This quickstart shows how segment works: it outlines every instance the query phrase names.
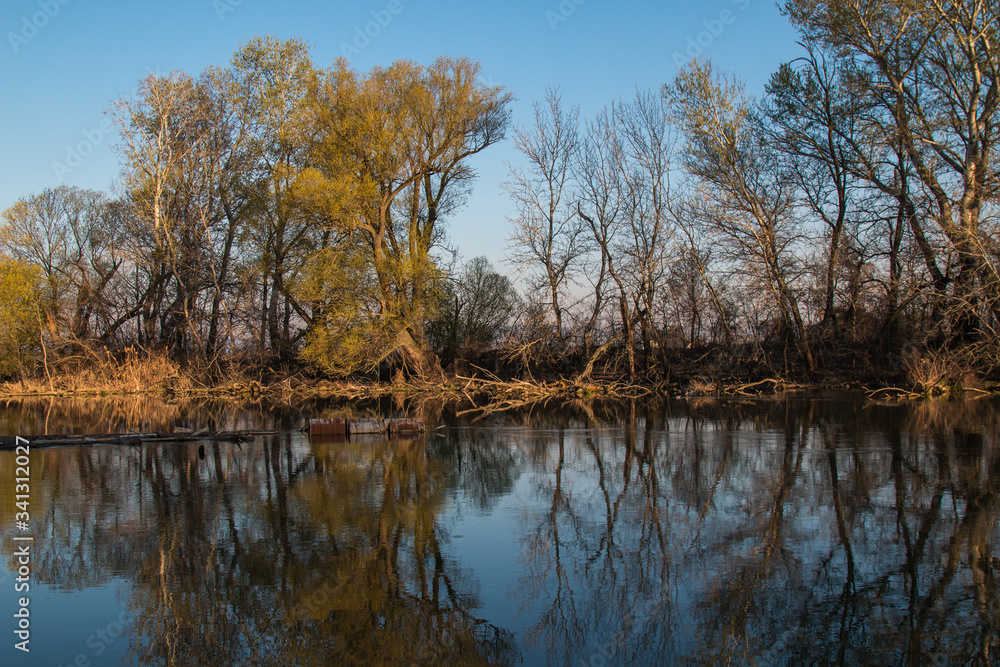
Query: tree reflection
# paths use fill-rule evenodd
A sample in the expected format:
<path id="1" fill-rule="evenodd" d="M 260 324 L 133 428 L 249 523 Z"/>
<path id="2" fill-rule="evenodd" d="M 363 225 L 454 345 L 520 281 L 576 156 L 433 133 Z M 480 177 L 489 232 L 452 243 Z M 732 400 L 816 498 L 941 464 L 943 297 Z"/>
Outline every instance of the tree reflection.
<path id="1" fill-rule="evenodd" d="M 36 451 L 33 508 L 41 513 L 36 576 L 69 589 L 105 585 L 117 577 L 128 582 L 133 660 L 148 665 L 509 664 L 520 662 L 558 664 L 993 664 L 1000 637 L 1000 592 L 997 585 L 1000 402 L 888 405 L 816 400 L 702 402 L 618 403 L 579 402 L 555 412 L 533 409 L 465 423 L 419 439 L 311 442 L 290 432 L 242 445 L 107 447 Z M 519 629 L 504 629 L 490 613 L 497 603 L 479 590 L 484 568 L 455 547 L 451 527 L 460 508 L 471 508 L 490 531 L 506 531 L 522 553 L 505 576 L 520 607 Z M 0 476 L 0 510 L 7 519 L 13 513 L 11 475 Z M 520 514 L 513 523 L 502 513 L 514 501 Z M 236 412 L 209 419 L 252 420 Z M 440 405 L 426 409 L 452 420 Z"/>
<path id="2" fill-rule="evenodd" d="M 476 581 L 444 552 L 437 522 L 451 482 L 448 471 L 426 456 L 426 439 L 317 444 L 309 448 L 288 434 L 241 448 L 224 443 L 208 444 L 201 457 L 193 446 L 49 450 L 58 463 L 46 472 L 46 491 L 55 509 L 45 523 L 51 528 L 38 577 L 72 587 L 94 585 L 117 575 L 129 579 L 134 618 L 133 659 L 142 664 L 188 665 L 203 664 L 510 664 L 518 659 L 511 634 L 476 616 Z"/>
<path id="3" fill-rule="evenodd" d="M 428 464 L 424 440 L 317 445 L 307 452 L 293 447 L 288 438 L 272 438 L 262 448 L 262 465 L 241 469 L 223 465 L 216 446 L 214 478 L 224 477 L 222 511 L 234 503 L 226 494 L 235 474 L 255 477 L 239 479 L 240 503 L 258 510 L 206 520 L 205 511 L 218 505 L 218 498 L 206 498 L 189 473 L 180 475 L 177 493 L 164 493 L 154 464 L 153 489 L 159 508 L 183 509 L 161 538 L 158 558 L 149 559 L 142 574 L 141 616 L 149 625 L 140 627 L 143 663 L 190 664 L 357 664 L 429 663 L 438 659 L 454 664 L 506 664 L 516 655 L 509 634 L 474 616 L 473 582 L 442 554 L 436 522 L 447 487 L 441 471 Z M 198 465 L 190 459 L 174 468 L 189 472 Z"/>
<path id="4" fill-rule="evenodd" d="M 526 637 L 544 647 L 549 661 L 568 664 L 602 655 L 624 663 L 667 663 L 924 664 L 928 661 L 991 664 L 998 641 L 998 593 L 994 579 L 998 473 L 994 409 L 932 406 L 884 407 L 872 405 L 837 413 L 817 401 L 660 406 L 637 416 L 630 408 L 622 416 L 622 428 L 610 437 L 592 431 L 581 437 L 562 429 L 547 445 L 531 444 L 545 468 L 534 523 L 524 538 L 529 567 L 519 592 L 537 620 Z"/>

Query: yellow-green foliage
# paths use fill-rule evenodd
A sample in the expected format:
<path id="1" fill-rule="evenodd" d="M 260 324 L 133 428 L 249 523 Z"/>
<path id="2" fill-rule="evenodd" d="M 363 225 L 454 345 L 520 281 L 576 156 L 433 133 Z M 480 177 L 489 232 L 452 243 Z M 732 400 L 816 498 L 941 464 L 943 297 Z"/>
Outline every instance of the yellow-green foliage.
<path id="1" fill-rule="evenodd" d="M 378 313 L 377 289 L 360 249 L 346 245 L 324 249 L 311 258 L 304 267 L 303 278 L 293 289 L 300 301 L 312 307 L 315 318 L 300 356 L 306 361 L 332 375 L 344 375 L 369 369 L 376 364 L 391 335 Z"/>
<path id="2" fill-rule="evenodd" d="M 40 292 L 41 274 L 38 268 L 0 255 L 0 377 L 8 377 L 20 374 L 32 364 L 38 345 L 41 322 Z"/>

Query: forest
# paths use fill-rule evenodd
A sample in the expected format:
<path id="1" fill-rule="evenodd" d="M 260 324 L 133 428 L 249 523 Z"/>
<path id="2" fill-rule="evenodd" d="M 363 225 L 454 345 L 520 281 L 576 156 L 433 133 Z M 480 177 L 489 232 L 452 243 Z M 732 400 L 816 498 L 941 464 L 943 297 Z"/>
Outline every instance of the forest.
<path id="1" fill-rule="evenodd" d="M 779 67 L 759 97 L 707 60 L 692 60 L 662 86 L 613 101 L 587 118 L 553 86 L 521 125 L 511 116 L 514 93 L 483 78 L 479 64 L 464 57 L 441 57 L 428 65 L 405 61 L 359 73 L 344 60 L 320 67 L 303 41 L 258 36 L 239 48 L 229 63 L 198 73 L 149 74 L 130 96 L 109 102 L 122 173 L 110 193 L 63 185 L 25 196 L 2 213 L 0 232 L 0 379 L 49 387 L 84 373 L 94 383 L 131 375 L 135 388 L 184 376 L 211 384 L 251 370 L 277 377 L 434 383 L 473 376 L 532 382 L 562 377 L 577 386 L 611 381 L 706 392 L 756 383 L 903 385 L 926 394 L 993 387 L 1000 359 L 1000 247 L 998 241 L 996 147 L 1000 77 L 1000 4 L 976 0 L 938 1 L 786 0 L 782 10 L 800 35 L 801 56 Z M 482 256 L 461 262 L 447 235 L 449 225 L 475 225 L 462 208 L 477 179 L 471 158 L 506 140 L 518 149 L 502 187 L 513 205 L 505 259 L 498 267 Z"/>

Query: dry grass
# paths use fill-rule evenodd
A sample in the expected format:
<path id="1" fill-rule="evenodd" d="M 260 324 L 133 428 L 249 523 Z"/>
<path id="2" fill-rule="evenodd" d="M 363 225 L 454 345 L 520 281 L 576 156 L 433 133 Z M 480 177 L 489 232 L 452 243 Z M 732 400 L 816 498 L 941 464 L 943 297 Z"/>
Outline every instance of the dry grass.
<path id="1" fill-rule="evenodd" d="M 149 353 L 131 346 L 117 356 L 105 349 L 98 351 L 86 350 L 82 355 L 63 359 L 39 377 L 22 379 L 0 385 L 0 393 L 8 395 L 24 395 L 147 394 L 184 392 L 195 386 L 193 379 L 182 371 L 178 364 L 161 353 Z"/>

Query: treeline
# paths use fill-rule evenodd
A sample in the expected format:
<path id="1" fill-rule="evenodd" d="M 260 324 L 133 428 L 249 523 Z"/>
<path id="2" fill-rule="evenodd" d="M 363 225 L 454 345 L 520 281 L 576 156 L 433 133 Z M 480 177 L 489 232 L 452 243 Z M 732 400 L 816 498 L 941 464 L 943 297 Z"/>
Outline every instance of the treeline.
<path id="1" fill-rule="evenodd" d="M 995 153 L 1000 56 L 997 40 L 1000 5 L 968 0 L 950 3 L 868 2 L 788 0 L 783 9 L 801 35 L 803 55 L 774 73 L 760 99 L 749 96 L 739 81 L 702 61 L 691 61 L 669 85 L 613 103 L 587 121 L 563 105 L 556 90 L 535 107 L 535 122 L 514 137 L 527 166 L 515 171 L 508 189 L 520 209 L 514 224 L 514 258 L 533 273 L 550 334 L 551 359 L 571 357 L 585 375 L 597 364 L 613 364 L 630 376 L 663 377 L 674 367 L 696 377 L 889 377 L 907 374 L 911 382 L 931 391 L 988 378 L 998 361 L 997 180 Z"/>
<path id="2" fill-rule="evenodd" d="M 110 111 L 120 134 L 121 180 L 115 196 L 63 186 L 22 200 L 4 212 L 0 244 L 4 252 L 3 279 L 19 287 L 37 284 L 35 306 L 20 296 L 2 307 L 33 311 L 5 318 L 4 372 L 36 371 L 46 349 L 65 357 L 102 345 L 113 350 L 137 345 L 192 364 L 255 357 L 269 363 L 308 363 L 335 375 L 369 371 L 383 363 L 402 365 L 420 377 L 438 370 L 427 332 L 429 322 L 442 349 L 474 344 L 489 326 L 488 344 L 509 316 L 516 295 L 511 284 L 480 259 L 456 273 L 479 281 L 500 314 L 477 312 L 476 326 L 466 326 L 463 313 L 448 313 L 468 295 L 468 280 L 454 286 L 446 264 L 433 251 L 446 243 L 442 224 L 463 202 L 474 176 L 467 159 L 505 137 L 511 94 L 478 80 L 479 66 L 467 60 L 443 58 L 426 67 L 403 61 L 361 74 L 340 60 L 327 70 L 314 66 L 302 42 L 256 38 L 238 51 L 227 68 L 210 68 L 196 78 L 182 73 L 151 75 L 140 83 L 134 99 L 116 100 Z"/>
<path id="3" fill-rule="evenodd" d="M 121 135 L 122 178 L 114 197 L 64 186 L 23 200 L 3 213 L 0 309 L 3 313 L 2 373 L 37 373 L 42 364 L 102 345 L 119 350 L 135 344 L 188 363 L 252 358 L 308 366 L 333 376 L 404 373 L 426 379 L 464 360 L 502 375 L 612 376 L 656 382 L 684 375 L 712 378 L 909 376 L 926 389 L 990 377 L 1000 353 L 995 148 L 1000 72 L 1000 8 L 986 2 L 922 3 L 788 0 L 783 9 L 800 33 L 804 55 L 777 70 L 759 99 L 705 61 L 691 61 L 670 84 L 617 101 L 585 120 L 552 89 L 512 139 L 521 156 L 504 187 L 516 205 L 507 259 L 527 281 L 524 295 L 482 257 L 458 266 L 448 248 L 445 224 L 457 216 L 475 178 L 468 158 L 502 140 L 509 130 L 511 93 L 480 81 L 476 63 L 443 57 L 427 67 L 405 62 L 359 74 L 342 61 L 326 69 L 315 67 L 303 43 L 258 38 L 239 50 L 228 67 L 145 79 L 135 98 L 116 101 L 111 110 Z"/>

